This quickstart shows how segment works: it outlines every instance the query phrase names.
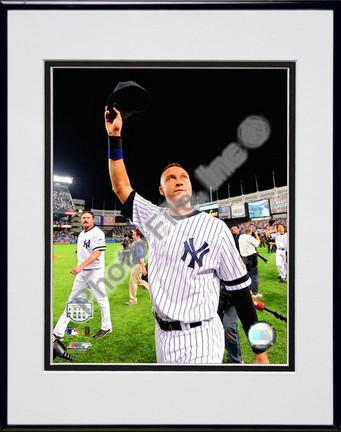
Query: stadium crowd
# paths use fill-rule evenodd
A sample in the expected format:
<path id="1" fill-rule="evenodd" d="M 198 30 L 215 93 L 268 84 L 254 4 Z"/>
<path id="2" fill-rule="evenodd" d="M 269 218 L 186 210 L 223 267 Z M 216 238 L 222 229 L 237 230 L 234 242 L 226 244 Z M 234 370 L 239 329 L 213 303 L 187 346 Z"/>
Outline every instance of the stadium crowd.
<path id="1" fill-rule="evenodd" d="M 132 232 L 132 230 L 136 227 L 134 226 L 115 226 L 112 231 L 111 235 L 114 240 L 121 241 L 124 237 L 129 236 L 131 236 Z"/>
<path id="2" fill-rule="evenodd" d="M 64 213 L 65 211 L 70 212 L 74 212 L 75 210 L 74 204 L 69 189 L 64 187 L 59 187 L 55 185 L 54 187 L 53 196 L 53 211 L 56 213 L 60 212 Z"/>
<path id="3" fill-rule="evenodd" d="M 251 226 L 253 230 L 257 232 L 261 240 L 262 240 L 260 246 L 261 247 L 265 246 L 265 241 L 266 229 L 269 224 L 269 219 L 266 219 L 257 221 L 255 220 L 245 222 L 237 225 L 240 229 L 240 233 L 243 233 L 247 226 Z M 134 226 L 115 226 L 106 235 L 107 239 L 111 238 L 115 241 L 121 241 L 126 235 L 130 236 Z M 53 231 L 53 242 L 68 242 L 72 243 L 77 237 L 77 235 L 72 234 L 69 230 L 65 229 L 61 230 L 59 229 Z M 279 224 L 283 225 L 286 231 L 287 225 L 287 218 L 279 218 L 275 220 L 274 224 Z M 55 226 L 60 226 L 65 223 L 57 220 L 53 222 Z"/>
<path id="4" fill-rule="evenodd" d="M 75 243 L 77 239 L 77 236 L 69 231 L 68 229 L 63 229 L 61 230 L 54 230 L 53 233 L 53 243 Z"/>
<path id="5" fill-rule="evenodd" d="M 252 227 L 254 231 L 256 231 L 260 237 L 264 235 L 265 235 L 267 226 L 271 225 L 269 226 L 280 224 L 284 226 L 285 229 L 287 226 L 287 218 L 278 218 L 274 219 L 270 219 L 252 220 L 239 224 L 238 225 L 242 233 L 243 232 L 244 232 L 245 227 L 248 226 Z"/>

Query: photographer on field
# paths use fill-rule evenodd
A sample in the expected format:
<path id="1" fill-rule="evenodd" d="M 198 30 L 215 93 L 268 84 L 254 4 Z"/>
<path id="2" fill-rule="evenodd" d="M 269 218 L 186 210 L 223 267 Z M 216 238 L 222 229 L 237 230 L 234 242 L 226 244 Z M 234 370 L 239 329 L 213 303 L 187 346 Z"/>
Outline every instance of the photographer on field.
<path id="1" fill-rule="evenodd" d="M 240 254 L 245 264 L 251 279 L 250 291 L 253 296 L 257 298 L 263 296 L 258 292 L 259 286 L 258 263 L 257 247 L 260 245 L 260 240 L 257 232 L 253 230 L 251 226 L 247 226 L 244 233 L 239 236 L 239 246 Z"/>

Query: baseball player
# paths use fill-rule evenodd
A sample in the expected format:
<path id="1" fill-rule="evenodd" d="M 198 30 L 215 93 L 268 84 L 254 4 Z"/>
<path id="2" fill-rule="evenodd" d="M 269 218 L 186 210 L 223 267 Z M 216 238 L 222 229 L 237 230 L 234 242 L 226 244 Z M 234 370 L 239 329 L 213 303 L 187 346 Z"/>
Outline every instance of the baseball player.
<path id="1" fill-rule="evenodd" d="M 155 338 L 157 362 L 177 364 L 192 363 L 222 363 L 224 352 L 224 332 L 222 323 L 217 313 L 221 278 L 230 291 L 240 319 L 246 332 L 252 324 L 258 320 L 249 289 L 250 279 L 244 264 L 241 259 L 230 231 L 224 222 L 205 213 L 196 211 L 190 204 L 192 189 L 189 175 L 181 165 L 173 163 L 165 167 L 161 174 L 159 192 L 167 200 L 168 208 L 155 205 L 138 194 L 131 186 L 123 158 L 121 131 L 123 123 L 121 113 L 115 108 L 115 120 L 111 118 L 109 110 L 105 108 L 105 125 L 108 135 L 109 172 L 113 189 L 123 205 L 121 212 L 132 220 L 144 235 L 149 246 L 148 275 L 152 305 L 152 311 L 155 318 Z M 253 349 L 256 354 L 256 363 L 269 363 L 266 351 Z"/>
<path id="2" fill-rule="evenodd" d="M 284 229 L 283 225 L 279 224 L 275 226 L 276 232 L 274 236 L 275 240 L 276 248 L 276 264 L 279 274 L 280 282 L 284 283 L 287 282 L 287 234 Z"/>
<path id="3" fill-rule="evenodd" d="M 101 329 L 92 336 L 96 338 L 102 337 L 111 332 L 112 328 L 109 303 L 105 288 L 104 279 L 104 271 L 105 267 L 104 260 L 104 254 L 106 249 L 105 236 L 103 232 L 94 223 L 94 214 L 90 211 L 83 211 L 81 218 L 81 223 L 84 230 L 78 235 L 77 248 L 77 252 L 78 264 L 69 272 L 76 276 L 73 285 L 71 293 L 67 302 L 83 296 L 87 289 L 91 288 L 94 295 L 100 308 L 101 314 Z M 66 308 L 60 317 L 53 331 L 53 337 L 63 341 L 66 328 L 71 318 L 67 316 Z"/>

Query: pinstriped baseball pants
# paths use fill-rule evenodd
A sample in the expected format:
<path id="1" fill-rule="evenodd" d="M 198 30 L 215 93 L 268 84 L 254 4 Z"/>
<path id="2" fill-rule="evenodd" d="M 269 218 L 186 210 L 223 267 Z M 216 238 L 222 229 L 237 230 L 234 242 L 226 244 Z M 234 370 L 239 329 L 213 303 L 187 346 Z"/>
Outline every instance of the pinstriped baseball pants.
<path id="1" fill-rule="evenodd" d="M 183 364 L 190 363 L 213 364 L 222 363 L 224 354 L 224 330 L 220 319 L 217 314 L 212 320 L 203 322 L 201 326 L 190 328 L 186 330 L 172 331 L 165 331 L 161 329 L 157 323 L 155 323 L 155 335 L 157 359 L 157 363 L 168 363 Z"/>

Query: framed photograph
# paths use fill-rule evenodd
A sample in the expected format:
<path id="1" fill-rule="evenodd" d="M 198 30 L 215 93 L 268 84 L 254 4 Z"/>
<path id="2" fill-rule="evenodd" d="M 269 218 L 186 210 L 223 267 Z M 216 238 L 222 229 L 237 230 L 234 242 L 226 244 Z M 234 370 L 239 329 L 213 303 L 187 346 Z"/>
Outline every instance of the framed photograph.
<path id="1" fill-rule="evenodd" d="M 340 107 L 340 4 L 336 2 L 249 3 L 209 2 L 150 2 L 62 3 L 6 1 L 1 3 L 3 75 L 1 82 L 8 104 L 2 103 L 1 131 L 8 148 L 3 148 L 8 220 L 6 312 L 2 318 L 6 335 L 1 374 L 4 380 L 1 416 L 5 431 L 20 428 L 111 430 L 264 430 L 340 430 L 340 417 L 338 413 L 340 376 L 335 349 L 339 337 L 340 275 L 340 199 L 340 156 L 337 144 L 341 131 L 335 119 Z M 118 85 L 132 83 L 149 96 L 143 107 L 123 108 L 123 155 L 133 189 L 158 207 L 164 206 L 159 188 L 161 170 L 170 162 L 181 162 L 191 176 L 195 211 L 208 213 L 228 225 L 246 229 L 250 224 L 261 238 L 268 228 L 284 224 L 288 236 L 287 281 L 280 284 L 276 259 L 269 242 L 259 247 L 260 296 L 253 298 L 259 320 L 269 323 L 277 336 L 268 350 L 270 364 L 256 364 L 249 342 L 240 327 L 243 362 L 231 363 L 227 346 L 222 364 L 158 363 L 154 339 L 153 293 L 147 282 L 138 287 L 136 305 L 128 306 L 130 265 L 124 262 L 123 239 L 137 227 L 122 211 L 122 204 L 112 190 L 108 167 L 108 138 L 103 113 Z M 108 297 L 111 331 L 104 329 L 105 307 L 97 293 L 71 298 L 80 253 L 77 245 L 84 228 L 83 213 L 90 210 L 95 224 L 104 234 L 105 267 L 104 290 Z"/>
<path id="2" fill-rule="evenodd" d="M 45 350 L 46 368 L 72 370 L 146 370 L 190 370 L 190 365 L 161 365 L 157 362 L 154 345 L 154 318 L 151 312 L 153 293 L 145 290 L 138 294 L 138 308 L 128 313 L 125 302 L 129 294 L 131 267 L 123 259 L 121 244 L 136 226 L 121 214 L 122 205 L 112 191 L 107 172 L 106 150 L 94 145 L 100 135 L 106 143 L 102 112 L 115 86 L 126 85 L 123 89 L 148 89 L 148 106 L 124 118 L 124 138 L 125 160 L 131 181 L 139 192 L 155 204 L 163 206 L 158 189 L 160 167 L 166 166 L 169 160 L 179 160 L 191 177 L 194 204 L 196 209 L 216 216 L 225 203 L 236 203 L 250 209 L 254 202 L 267 203 L 269 199 L 281 199 L 290 190 L 292 216 L 286 210 L 276 222 L 284 225 L 294 244 L 294 193 L 295 63 L 241 62 L 75 62 L 47 61 L 45 65 L 46 123 L 45 155 L 52 155 L 46 159 L 45 220 L 51 226 L 46 231 L 46 260 L 51 260 L 46 269 Z M 105 283 L 113 324 L 113 334 L 95 341 L 96 329 L 85 338 L 85 328 L 102 327 L 96 298 L 88 289 L 85 303 L 72 302 L 65 285 L 74 286 L 78 279 L 64 271 L 68 255 L 70 269 L 75 266 L 75 254 L 80 227 L 80 212 L 91 209 L 97 219 L 96 224 L 106 235 L 106 262 Z M 269 265 L 259 264 L 259 278 L 263 281 L 259 300 L 254 299 L 260 311 L 260 319 L 267 321 L 276 328 L 276 343 L 272 348 L 271 363 L 266 370 L 294 370 L 294 247 L 287 251 L 289 272 L 287 283 L 279 285 L 276 255 L 268 243 L 262 248 L 269 257 Z M 260 236 L 266 238 L 266 226 L 275 233 L 268 205 L 268 211 L 255 219 L 256 210 L 250 210 L 225 223 L 230 227 L 238 223 L 242 234 L 250 223 Z M 243 364 L 231 353 L 221 365 L 214 365 L 213 369 L 250 371 L 257 368 L 251 348 L 243 338 Z M 278 301 L 266 306 L 265 314 L 260 296 L 271 295 L 275 285 L 279 290 Z M 177 144 L 168 130 L 178 123 L 182 124 Z M 212 126 L 208 139 L 201 126 L 202 118 Z M 55 355 L 53 335 L 63 338 Z M 80 120 L 75 122 L 74 107 L 82 107 Z M 196 156 L 198 149 L 205 149 L 205 155 L 202 161 Z M 96 91 L 86 90 L 88 83 L 98 83 Z M 208 366 L 195 364 L 194 370 L 208 370 Z M 266 272 L 271 280 L 266 288 Z M 89 170 L 93 172 L 94 183 L 89 177 Z M 98 343 L 103 351 L 98 357 Z M 179 147 L 186 150 L 177 155 Z M 80 122 L 88 126 L 79 128 Z"/>

